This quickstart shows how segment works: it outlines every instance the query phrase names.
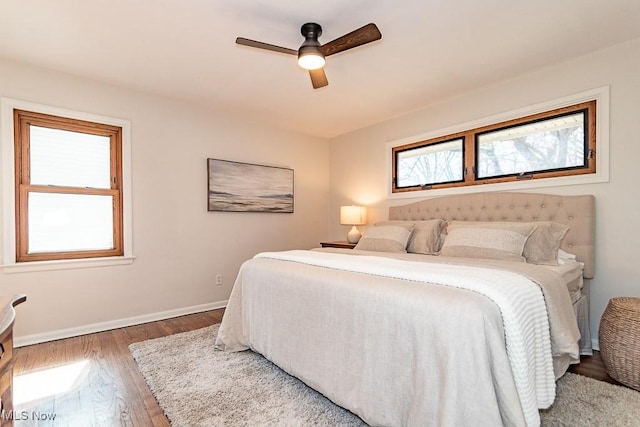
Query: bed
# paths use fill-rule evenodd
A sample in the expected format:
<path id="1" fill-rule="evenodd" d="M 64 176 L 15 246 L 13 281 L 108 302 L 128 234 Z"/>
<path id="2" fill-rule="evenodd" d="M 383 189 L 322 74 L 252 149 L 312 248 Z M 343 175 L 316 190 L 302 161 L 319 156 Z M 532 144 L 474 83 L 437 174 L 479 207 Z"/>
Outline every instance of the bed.
<path id="1" fill-rule="evenodd" d="M 594 276 L 594 196 L 565 196 L 507 192 L 503 193 L 482 193 L 430 199 L 389 209 L 389 219 L 368 227 L 356 249 L 320 249 L 259 254 L 241 266 L 216 341 L 216 349 L 231 351 L 254 350 L 372 425 L 540 425 L 539 409 L 550 407 L 555 397 L 555 382 L 581 354 L 591 351 L 588 324 L 588 280 Z M 561 230 L 553 263 L 530 249 L 528 255 L 539 264 L 524 262 L 523 246 L 552 228 Z M 432 247 L 413 240 L 426 236 Z M 390 251 L 397 244 L 412 252 Z"/>

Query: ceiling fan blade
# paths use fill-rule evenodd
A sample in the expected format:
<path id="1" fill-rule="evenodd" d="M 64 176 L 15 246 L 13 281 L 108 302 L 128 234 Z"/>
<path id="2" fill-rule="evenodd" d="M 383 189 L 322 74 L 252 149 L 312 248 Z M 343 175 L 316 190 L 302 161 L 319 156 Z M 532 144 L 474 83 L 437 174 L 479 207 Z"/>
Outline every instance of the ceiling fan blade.
<path id="1" fill-rule="evenodd" d="M 378 28 L 374 23 L 370 23 L 362 27 L 340 37 L 321 46 L 321 50 L 325 56 L 331 55 L 353 48 L 381 39 L 382 37 L 381 33 Z"/>
<path id="2" fill-rule="evenodd" d="M 270 44 L 240 37 L 235 40 L 237 44 L 246 46 L 268 50 L 277 52 L 282 53 L 296 55 L 298 54 L 297 50 L 291 49 Z"/>
<path id="3" fill-rule="evenodd" d="M 311 79 L 314 90 L 328 85 L 328 81 L 325 73 L 323 68 L 313 70 L 309 70 L 309 72 Z"/>

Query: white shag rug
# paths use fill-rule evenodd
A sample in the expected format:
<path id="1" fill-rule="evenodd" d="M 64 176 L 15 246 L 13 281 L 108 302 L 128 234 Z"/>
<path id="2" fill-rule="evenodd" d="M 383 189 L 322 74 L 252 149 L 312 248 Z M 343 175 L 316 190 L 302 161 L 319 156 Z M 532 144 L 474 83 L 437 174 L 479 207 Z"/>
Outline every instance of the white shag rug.
<path id="1" fill-rule="evenodd" d="M 173 426 L 308 426 L 362 426 L 366 424 L 354 414 L 338 406 L 297 379 L 287 374 L 261 356 L 250 351 L 231 353 L 214 350 L 213 345 L 219 324 L 205 328 L 132 344 L 130 350 L 148 386 Z M 543 426 L 638 426 L 640 418 L 640 392 L 568 373 L 559 380 L 556 402 L 550 409 L 541 412 Z"/>

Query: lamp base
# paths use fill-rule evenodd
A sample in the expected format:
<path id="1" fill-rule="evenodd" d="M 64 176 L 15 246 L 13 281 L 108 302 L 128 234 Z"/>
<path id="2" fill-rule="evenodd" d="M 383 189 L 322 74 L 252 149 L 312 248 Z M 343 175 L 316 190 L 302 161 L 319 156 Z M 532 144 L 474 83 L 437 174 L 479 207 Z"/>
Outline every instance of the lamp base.
<path id="1" fill-rule="evenodd" d="M 347 235 L 347 241 L 350 243 L 358 243 L 362 235 L 362 233 L 358 230 L 356 226 L 354 225 Z"/>

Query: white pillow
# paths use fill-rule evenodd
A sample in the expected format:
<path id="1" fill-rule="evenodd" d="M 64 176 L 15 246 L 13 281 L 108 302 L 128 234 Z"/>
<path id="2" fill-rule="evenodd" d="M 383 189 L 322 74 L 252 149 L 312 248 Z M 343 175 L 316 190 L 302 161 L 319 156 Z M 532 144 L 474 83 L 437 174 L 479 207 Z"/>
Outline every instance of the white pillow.
<path id="1" fill-rule="evenodd" d="M 557 260 L 559 265 L 563 265 L 567 263 L 568 262 L 577 260 L 576 259 L 576 255 L 567 252 L 559 248 L 558 252 L 558 256 Z"/>

